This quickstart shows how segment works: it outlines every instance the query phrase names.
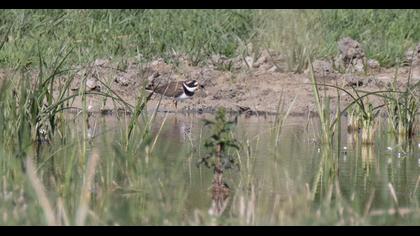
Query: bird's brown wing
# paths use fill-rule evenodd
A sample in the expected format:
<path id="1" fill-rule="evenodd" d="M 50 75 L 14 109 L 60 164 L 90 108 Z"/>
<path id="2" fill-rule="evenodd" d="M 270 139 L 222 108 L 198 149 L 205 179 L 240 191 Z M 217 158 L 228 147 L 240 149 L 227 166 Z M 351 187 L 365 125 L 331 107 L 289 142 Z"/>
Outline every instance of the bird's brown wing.
<path id="1" fill-rule="evenodd" d="M 155 88 L 154 91 L 155 92 L 170 97 L 175 97 L 181 95 L 183 92 L 182 82 L 178 81 L 176 82 L 171 82 L 167 84 L 161 85 Z"/>

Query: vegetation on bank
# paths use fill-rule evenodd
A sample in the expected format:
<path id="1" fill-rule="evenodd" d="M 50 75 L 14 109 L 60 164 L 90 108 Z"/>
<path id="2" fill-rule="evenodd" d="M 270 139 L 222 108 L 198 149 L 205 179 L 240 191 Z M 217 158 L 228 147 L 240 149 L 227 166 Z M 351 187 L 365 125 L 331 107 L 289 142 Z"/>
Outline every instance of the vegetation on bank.
<path id="1" fill-rule="evenodd" d="M 111 57 L 118 60 L 141 55 L 146 59 L 161 57 L 170 60 L 174 52 L 188 54 L 196 64 L 204 61 L 214 54 L 220 54 L 231 57 L 247 54 L 246 46 L 251 42 L 255 45 L 253 50 L 257 51 L 264 48 L 271 48 L 285 55 L 291 68 L 303 63 L 307 55 L 319 58 L 329 58 L 337 54 L 337 42 L 340 38 L 348 36 L 362 43 L 368 58 L 376 59 L 384 66 L 392 66 L 403 57 L 406 50 L 420 41 L 420 10 L 411 10 L 0 10 L 0 64 L 4 67 L 12 67 L 17 64 L 30 65 L 36 62 L 36 50 L 41 50 L 46 58 L 56 55 L 65 46 L 74 49 L 67 63 L 80 64 L 90 62 L 98 58 Z"/>

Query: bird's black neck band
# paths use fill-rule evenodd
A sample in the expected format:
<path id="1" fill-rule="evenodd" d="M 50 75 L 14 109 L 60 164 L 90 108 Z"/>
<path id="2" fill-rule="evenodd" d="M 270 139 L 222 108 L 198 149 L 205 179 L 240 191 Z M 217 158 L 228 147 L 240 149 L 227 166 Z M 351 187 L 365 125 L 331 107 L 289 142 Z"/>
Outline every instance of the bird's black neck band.
<path id="1" fill-rule="evenodd" d="M 190 91 L 185 87 L 187 86 L 183 85 L 183 89 L 185 94 L 188 96 L 193 96 L 194 94 L 195 93 Z"/>

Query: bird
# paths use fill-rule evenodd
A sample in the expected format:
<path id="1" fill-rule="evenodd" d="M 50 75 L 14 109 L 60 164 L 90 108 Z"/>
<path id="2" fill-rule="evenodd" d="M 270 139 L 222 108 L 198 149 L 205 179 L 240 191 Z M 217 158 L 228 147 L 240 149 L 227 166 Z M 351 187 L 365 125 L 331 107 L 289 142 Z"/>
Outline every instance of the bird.
<path id="1" fill-rule="evenodd" d="M 166 97 L 169 97 L 174 99 L 175 108 L 177 109 L 177 103 L 178 101 L 190 98 L 194 95 L 195 90 L 197 89 L 199 84 L 196 80 L 187 80 L 183 81 L 173 81 L 165 84 L 159 85 L 159 84 L 155 86 L 153 83 L 147 86 L 146 86 L 145 90 L 160 94 Z"/>

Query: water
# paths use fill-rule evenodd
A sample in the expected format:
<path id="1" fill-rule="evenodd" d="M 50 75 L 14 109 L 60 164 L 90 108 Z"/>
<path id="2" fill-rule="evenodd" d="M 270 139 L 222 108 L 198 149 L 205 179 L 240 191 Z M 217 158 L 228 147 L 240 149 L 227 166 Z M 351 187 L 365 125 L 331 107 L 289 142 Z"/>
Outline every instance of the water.
<path id="1" fill-rule="evenodd" d="M 418 189 L 420 174 L 420 150 L 418 137 L 414 140 L 412 145 L 398 144 L 393 137 L 380 128 L 374 145 L 366 146 L 353 142 L 351 133 L 342 132 L 340 154 L 333 148 L 334 157 L 338 160 L 338 172 L 332 178 L 335 183 L 330 204 L 325 205 L 324 197 L 328 195 L 328 186 L 323 182 L 328 175 L 325 169 L 321 171 L 322 177 L 321 183 L 315 184 L 316 178 L 320 173 L 320 164 L 325 153 L 325 147 L 319 143 L 318 120 L 304 117 L 290 117 L 282 130 L 277 146 L 273 142 L 272 131 L 275 117 L 240 117 L 234 134 L 242 146 L 242 151 L 231 153 L 239 158 L 241 165 L 241 170 L 232 169 L 225 171 L 225 180 L 232 190 L 222 215 L 217 218 L 211 216 L 212 197 L 210 191 L 213 173 L 211 169 L 196 165 L 200 157 L 205 155 L 204 140 L 209 134 L 209 129 L 203 127 L 202 119 L 213 117 L 209 115 L 190 115 L 159 113 L 152 125 L 152 138 L 158 134 L 158 139 L 150 141 L 149 149 L 155 142 L 152 154 L 147 155 L 142 146 L 132 151 L 130 159 L 120 155 L 111 154 L 121 142 L 122 126 L 128 122 L 126 118 L 113 116 L 93 116 L 94 124 L 91 129 L 94 138 L 89 150 L 96 149 L 104 156 L 97 180 L 98 189 L 102 189 L 102 195 L 96 194 L 96 200 L 92 202 L 92 209 L 100 220 L 92 220 L 91 224 L 115 224 L 119 225 L 144 224 L 254 224 L 263 225 L 296 224 L 409 224 L 416 221 L 402 220 L 392 213 L 388 214 L 388 210 L 399 209 L 403 212 L 409 211 L 408 215 L 415 215 L 420 194 Z M 324 192 L 316 194 L 313 200 L 308 199 L 318 184 Z M 110 181 L 114 181 L 115 189 L 111 190 L 101 186 Z M 341 130 L 346 130 L 344 121 Z"/>

